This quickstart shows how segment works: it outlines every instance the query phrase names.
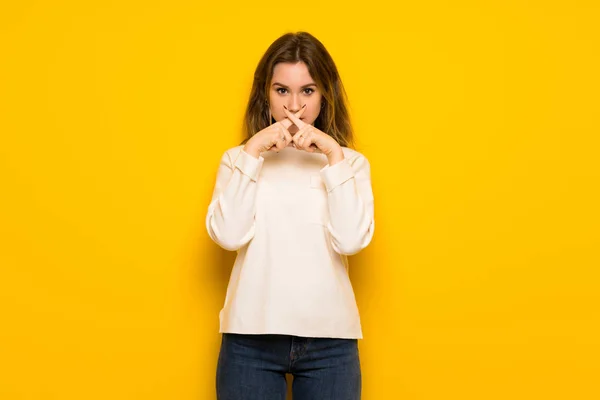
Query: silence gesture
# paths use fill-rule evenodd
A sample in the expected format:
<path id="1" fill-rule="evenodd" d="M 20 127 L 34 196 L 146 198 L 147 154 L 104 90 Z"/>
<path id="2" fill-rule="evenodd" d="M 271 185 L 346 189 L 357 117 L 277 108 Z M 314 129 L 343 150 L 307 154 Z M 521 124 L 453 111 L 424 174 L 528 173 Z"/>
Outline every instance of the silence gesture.
<path id="1" fill-rule="evenodd" d="M 257 158 L 258 158 L 261 152 L 270 151 L 278 152 L 292 142 L 292 136 L 287 129 L 295 123 L 287 118 L 286 119 L 273 123 L 255 134 L 249 139 L 244 148 L 245 152 Z M 303 113 L 306 108 L 304 105 L 296 114 L 288 113 L 298 121 L 302 121 L 299 118 Z"/>
<path id="2" fill-rule="evenodd" d="M 291 120 L 299 129 L 295 134 L 292 139 L 295 148 L 310 152 L 320 152 L 326 155 L 331 166 L 344 158 L 341 147 L 334 138 L 310 124 L 306 123 L 289 111 L 284 104 L 284 111 L 287 116 L 287 119 Z"/>

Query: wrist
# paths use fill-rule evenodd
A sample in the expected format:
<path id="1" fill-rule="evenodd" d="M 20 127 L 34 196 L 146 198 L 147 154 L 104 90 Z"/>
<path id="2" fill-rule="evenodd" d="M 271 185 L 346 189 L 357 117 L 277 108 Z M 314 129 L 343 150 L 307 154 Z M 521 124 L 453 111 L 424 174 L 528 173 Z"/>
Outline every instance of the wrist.
<path id="1" fill-rule="evenodd" d="M 248 154 L 258 159 L 260 155 L 260 152 L 256 149 L 250 146 L 249 147 L 247 143 L 243 148 L 242 150 Z"/>
<path id="2" fill-rule="evenodd" d="M 341 148 L 340 146 L 340 148 L 335 150 L 331 152 L 327 155 L 329 165 L 332 166 L 340 162 L 344 159 L 344 154 Z"/>

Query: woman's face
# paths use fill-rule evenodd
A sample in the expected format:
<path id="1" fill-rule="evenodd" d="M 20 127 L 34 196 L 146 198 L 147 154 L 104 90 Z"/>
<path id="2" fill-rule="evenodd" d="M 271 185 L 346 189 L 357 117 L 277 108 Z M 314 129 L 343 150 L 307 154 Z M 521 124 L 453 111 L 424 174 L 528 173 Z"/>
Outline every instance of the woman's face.
<path id="1" fill-rule="evenodd" d="M 315 121 L 319 114 L 321 109 L 321 100 L 322 96 L 316 84 L 310 75 L 307 66 L 302 62 L 296 63 L 279 63 L 275 65 L 269 91 L 269 102 L 273 118 L 277 121 L 283 120 L 287 117 L 284 111 L 284 104 L 293 114 L 300 110 L 302 106 L 306 104 L 306 110 L 302 113 L 301 118 L 305 123 L 311 124 Z M 288 130 L 293 136 L 298 130 L 297 125 L 292 125 Z"/>

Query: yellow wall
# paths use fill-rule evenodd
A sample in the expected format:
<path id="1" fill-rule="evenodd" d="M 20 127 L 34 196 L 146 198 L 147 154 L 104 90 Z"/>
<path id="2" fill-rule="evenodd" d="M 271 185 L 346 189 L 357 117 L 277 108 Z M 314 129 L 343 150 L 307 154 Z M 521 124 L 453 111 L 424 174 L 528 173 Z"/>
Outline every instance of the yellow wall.
<path id="1" fill-rule="evenodd" d="M 387 4 L 308 1 L 206 6 L 197 1 L 54 1 L 2 2 L 0 14 L 0 398 L 8 400 L 51 399 L 61 400 L 212 399 L 219 341 L 218 318 L 234 256 L 210 241 L 203 225 L 221 152 L 241 141 L 240 127 L 255 64 L 270 43 L 286 31 L 306 30 L 319 37 L 333 55 L 346 86 L 361 151 L 371 160 L 376 206 L 376 234 L 371 246 L 349 261 L 366 337 L 360 342 L 364 400 L 599 399 L 600 318 L 599 73 L 599 3 L 578 1 L 416 2 L 394 8 Z"/>

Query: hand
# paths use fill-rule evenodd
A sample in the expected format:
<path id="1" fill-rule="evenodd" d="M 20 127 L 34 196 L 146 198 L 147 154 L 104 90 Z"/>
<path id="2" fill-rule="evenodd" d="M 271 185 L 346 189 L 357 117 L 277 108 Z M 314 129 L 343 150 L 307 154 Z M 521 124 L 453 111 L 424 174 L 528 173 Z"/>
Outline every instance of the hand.
<path id="1" fill-rule="evenodd" d="M 278 152 L 292 142 L 292 136 L 288 130 L 289 127 L 294 124 L 290 119 L 286 118 L 270 125 L 253 135 L 246 143 L 243 150 L 257 159 L 262 152 L 269 151 Z M 296 119 L 300 121 L 299 117 L 302 115 L 306 107 L 302 107 L 296 114 L 288 113 Z"/>
<path id="2" fill-rule="evenodd" d="M 287 116 L 299 129 L 295 134 L 292 139 L 295 148 L 311 152 L 319 152 L 326 155 L 331 165 L 343 159 L 344 158 L 342 149 L 335 139 L 312 125 L 305 123 L 292 113 L 284 105 L 284 111 Z"/>

